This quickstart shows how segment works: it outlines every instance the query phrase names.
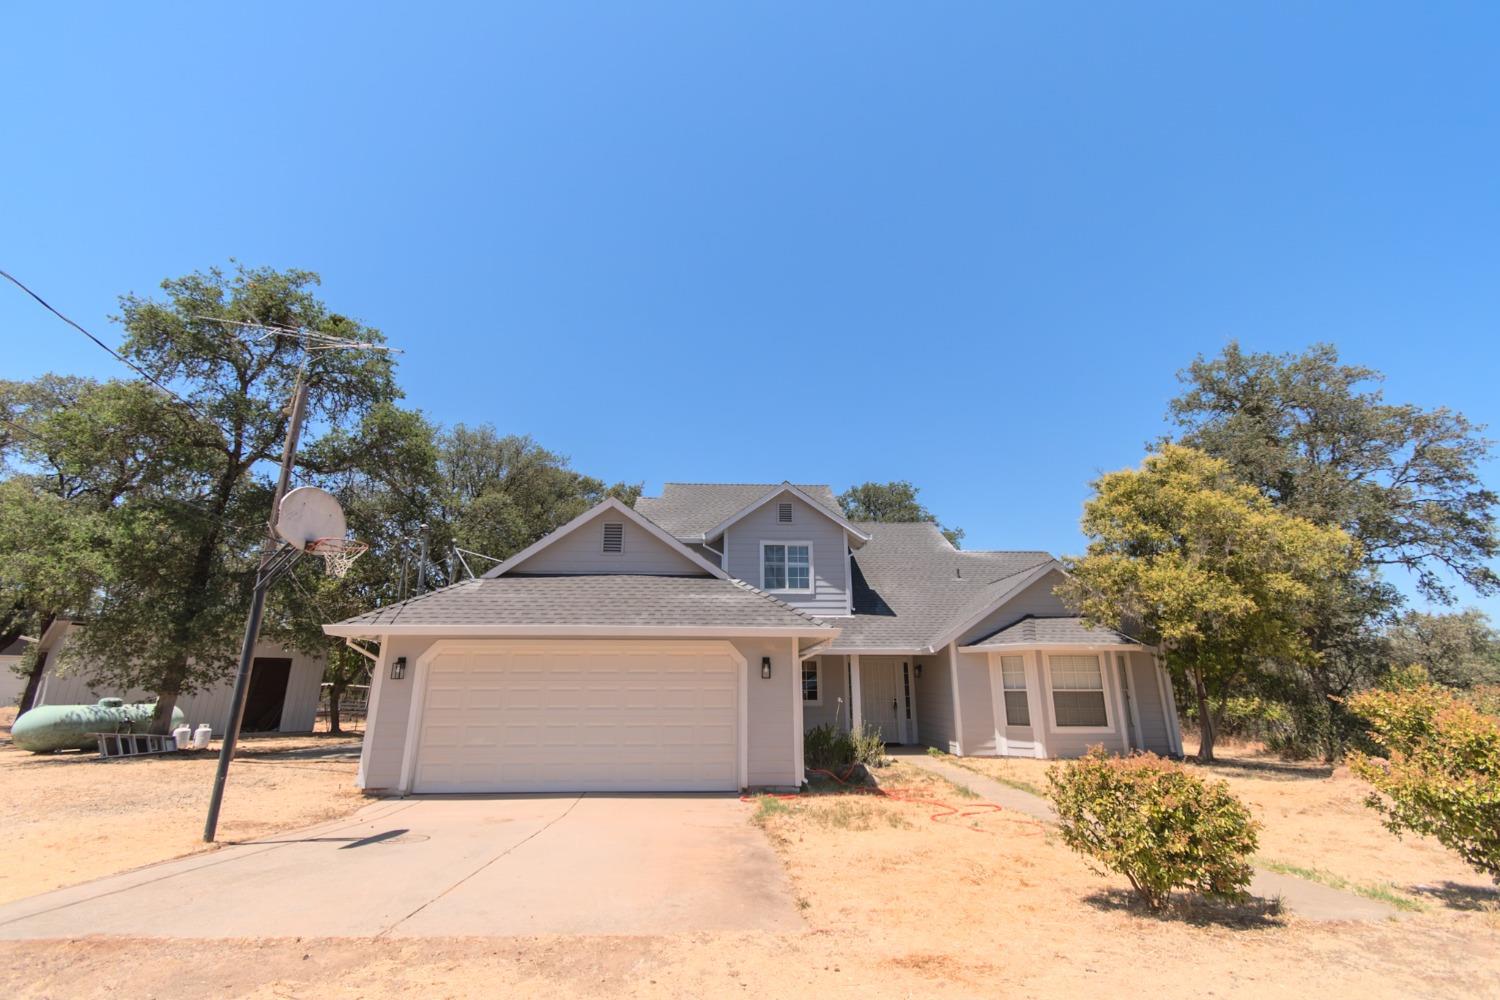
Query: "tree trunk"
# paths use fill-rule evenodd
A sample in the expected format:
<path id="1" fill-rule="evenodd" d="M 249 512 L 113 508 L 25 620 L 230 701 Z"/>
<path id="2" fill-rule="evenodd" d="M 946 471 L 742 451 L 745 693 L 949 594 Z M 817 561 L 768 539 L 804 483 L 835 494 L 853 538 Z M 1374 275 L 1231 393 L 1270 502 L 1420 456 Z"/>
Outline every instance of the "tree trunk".
<path id="1" fill-rule="evenodd" d="M 162 684 L 155 693 L 157 698 L 149 730 L 150 733 L 166 735 L 170 733 L 173 712 L 180 694 L 181 672 L 173 671 L 174 680 L 170 683 L 171 691 L 168 684 Z"/>
<path id="2" fill-rule="evenodd" d="M 1194 668 L 1192 674 L 1198 710 L 1200 733 L 1200 744 L 1197 759 L 1201 764 L 1214 762 L 1215 726 L 1210 709 L 1208 695 L 1201 671 Z"/>
<path id="3" fill-rule="evenodd" d="M 329 696 L 329 732 L 336 735 L 342 733 L 340 718 L 340 705 L 342 689 L 338 684 L 330 685 Z"/>
<path id="4" fill-rule="evenodd" d="M 27 677 L 27 682 L 19 706 L 18 715 L 31 709 L 34 705 L 45 670 L 49 654 L 44 650 L 39 651 Z M 48 614 L 45 618 L 37 635 L 38 643 L 45 636 L 46 632 L 56 620 L 56 616 Z"/>

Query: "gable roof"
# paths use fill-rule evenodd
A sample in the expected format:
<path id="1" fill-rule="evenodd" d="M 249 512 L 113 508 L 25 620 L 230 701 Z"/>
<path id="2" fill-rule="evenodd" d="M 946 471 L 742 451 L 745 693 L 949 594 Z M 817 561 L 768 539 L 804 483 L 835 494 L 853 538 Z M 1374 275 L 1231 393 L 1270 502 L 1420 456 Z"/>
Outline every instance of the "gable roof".
<path id="1" fill-rule="evenodd" d="M 953 548 L 934 523 L 860 523 L 872 539 L 853 557 L 854 615 L 837 619 L 842 631 L 829 648 L 830 653 L 888 650 L 924 650 L 941 647 L 976 613 L 981 617 L 1059 565 L 1049 553 L 1038 551 L 966 551 Z"/>
<path id="2" fill-rule="evenodd" d="M 869 535 L 847 519 L 841 512 L 836 513 L 828 509 L 802 489 L 788 482 L 785 482 L 703 533 L 706 541 L 719 537 L 733 525 L 748 515 L 785 495 L 790 495 L 801 500 L 815 511 L 821 513 L 852 534 L 852 547 L 859 548 L 869 540 Z"/>
<path id="3" fill-rule="evenodd" d="M 1098 646 L 1143 646 L 1138 642 L 1116 629 L 1087 625 L 1081 617 L 1049 617 L 1027 616 L 980 641 L 968 644 L 965 649 L 991 649 L 1013 645 Z"/>
<path id="4" fill-rule="evenodd" d="M 542 550 L 591 521 L 597 516 L 607 511 L 613 511 L 640 527 L 672 550 L 709 574 L 720 579 L 728 579 L 727 574 L 719 567 L 685 545 L 670 533 L 618 499 L 612 497 L 606 499 L 526 548 L 514 554 L 482 575 L 485 580 L 503 576 Z"/>
<path id="5" fill-rule="evenodd" d="M 837 634 L 837 628 L 742 583 L 720 577 L 623 575 L 507 576 L 469 580 L 324 627 L 325 633 L 338 636 L 371 636 L 408 634 L 453 636 L 550 635 L 651 635 L 736 636 L 760 634 L 827 638 Z"/>
<path id="6" fill-rule="evenodd" d="M 787 487 L 794 489 L 815 508 L 844 523 L 853 525 L 845 520 L 831 488 L 825 484 L 797 485 L 784 482 L 780 484 L 736 484 L 664 483 L 660 497 L 643 496 L 637 499 L 635 509 L 679 539 L 701 540 L 715 527 L 743 512 L 759 506 Z"/>

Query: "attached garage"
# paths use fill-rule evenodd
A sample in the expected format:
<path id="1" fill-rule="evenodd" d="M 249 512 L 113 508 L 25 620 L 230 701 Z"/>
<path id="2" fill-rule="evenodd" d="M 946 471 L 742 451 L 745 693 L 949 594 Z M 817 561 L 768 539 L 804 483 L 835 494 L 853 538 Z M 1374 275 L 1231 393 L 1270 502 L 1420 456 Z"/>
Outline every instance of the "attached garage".
<path id="1" fill-rule="evenodd" d="M 419 685 L 412 703 L 402 786 L 419 793 L 734 791 L 747 785 L 745 732 L 746 660 L 729 641 L 655 642 L 640 640 L 449 640 L 435 643 L 416 665 Z"/>

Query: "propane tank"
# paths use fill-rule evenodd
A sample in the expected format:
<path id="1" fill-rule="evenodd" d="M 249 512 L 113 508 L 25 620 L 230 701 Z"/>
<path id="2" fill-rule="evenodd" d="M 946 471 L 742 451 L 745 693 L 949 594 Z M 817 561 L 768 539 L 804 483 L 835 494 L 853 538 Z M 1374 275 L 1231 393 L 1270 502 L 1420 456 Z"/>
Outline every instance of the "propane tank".
<path id="1" fill-rule="evenodd" d="M 176 747 L 180 751 L 189 749 L 192 741 L 192 728 L 185 722 L 184 722 L 172 731 Z"/>
<path id="2" fill-rule="evenodd" d="M 34 708 L 20 715 L 13 725 L 11 735 L 15 747 L 35 753 L 46 753 L 71 749 L 92 750 L 97 747 L 96 733 L 143 731 L 150 724 L 155 708 L 154 703 L 125 704 L 121 698 L 104 698 L 94 705 L 50 705 Z M 171 721 L 174 727 L 184 723 L 183 711 L 174 707 Z"/>
<path id="3" fill-rule="evenodd" d="M 205 723 L 199 725 L 193 734 L 192 746 L 196 749 L 206 749 L 211 741 L 212 731 L 211 726 Z"/>

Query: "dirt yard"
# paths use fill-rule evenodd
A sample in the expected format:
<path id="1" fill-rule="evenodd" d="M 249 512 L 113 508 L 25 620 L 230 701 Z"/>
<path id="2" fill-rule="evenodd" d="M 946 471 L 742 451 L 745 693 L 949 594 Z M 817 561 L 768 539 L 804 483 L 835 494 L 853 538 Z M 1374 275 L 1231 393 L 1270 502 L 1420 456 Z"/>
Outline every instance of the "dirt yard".
<path id="1" fill-rule="evenodd" d="M 860 795 L 821 795 L 744 803 L 745 820 L 760 825 L 786 865 L 808 929 L 799 934 L 367 941 L 287 940 L 188 942 L 109 940 L 0 944 L 0 991 L 19 997 L 117 997 L 125 975 L 131 996 L 164 997 L 195 993 L 229 997 L 286 998 L 464 997 L 477 995 L 851 997 L 1062 997 L 1081 993 L 1186 997 L 1500 997 L 1500 911 L 1483 897 L 1458 894 L 1423 896 L 1419 910 L 1374 923 L 1314 924 L 1253 907 L 1233 912 L 1198 907 L 1156 918 L 1142 913 L 1127 899 L 1123 880 L 1095 875 L 1044 826 L 1013 813 L 982 810 L 952 785 L 902 763 L 882 771 L 883 786 L 926 803 Z M 1230 778 L 1280 804 L 1266 815 L 1268 850 L 1290 851 L 1365 878 L 1364 833 L 1352 833 L 1353 861 L 1325 855 L 1332 841 L 1317 831 L 1339 827 L 1337 804 L 1322 821 L 1314 792 L 1277 771 L 1265 778 L 1246 760 Z M 1431 881 L 1458 874 L 1452 863 L 1421 870 L 1426 848 L 1389 840 L 1393 870 Z M 1017 772 L 1013 780 L 1035 780 L 1041 772 Z M 1329 783 L 1316 775 L 1296 781 Z"/>
<path id="2" fill-rule="evenodd" d="M 124 761 L 100 761 L 93 753 L 32 754 L 16 749 L 7 738 L 16 710 L 0 709 L 0 827 L 6 834 L 8 863 L 0 866 L 0 903 L 214 847 L 202 843 L 201 834 L 217 760 L 217 749 Z M 247 737 L 231 773 L 218 831 L 221 842 L 254 839 L 281 830 L 298 828 L 350 813 L 367 802 L 352 785 L 356 764 L 353 760 L 287 758 L 288 751 L 356 742 L 359 737 L 322 735 Z"/>
<path id="3" fill-rule="evenodd" d="M 1433 900 L 1422 912 L 1374 924 L 1319 925 L 1260 913 L 1229 914 L 1201 909 L 1161 919 L 1141 915 L 1125 899 L 1121 882 L 1096 876 L 1036 823 L 1002 812 L 931 819 L 941 806 L 866 797 L 827 796 L 790 803 L 745 804 L 747 822 L 758 820 L 787 864 L 809 931 L 793 936 L 698 935 L 643 939 L 604 938 L 387 942 L 317 941 L 226 942 L 208 951 L 192 944 L 116 941 L 8 946 L 7 977 L 21 996 L 112 996 L 122 967 L 141 996 L 173 995 L 189 983 L 218 995 L 258 997 L 393 997 L 418 991 L 435 997 L 525 991 L 567 996 L 827 995 L 832 996 L 1059 996 L 1086 989 L 1149 993 L 1154 996 L 1485 996 L 1500 991 L 1500 915 L 1461 900 Z M 885 784 L 968 811 L 975 805 L 947 784 L 898 764 L 884 775 Z"/>

